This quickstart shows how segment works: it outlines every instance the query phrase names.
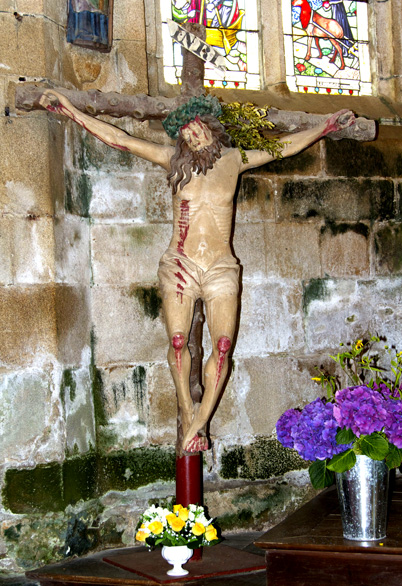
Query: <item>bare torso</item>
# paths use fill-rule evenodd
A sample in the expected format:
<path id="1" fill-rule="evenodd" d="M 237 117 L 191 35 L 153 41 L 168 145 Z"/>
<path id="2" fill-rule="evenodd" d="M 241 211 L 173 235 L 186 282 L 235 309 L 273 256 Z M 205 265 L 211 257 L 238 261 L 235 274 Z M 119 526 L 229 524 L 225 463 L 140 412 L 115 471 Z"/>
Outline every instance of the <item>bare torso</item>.
<path id="1" fill-rule="evenodd" d="M 189 183 L 173 197 L 173 233 L 169 248 L 191 259 L 205 271 L 221 258 L 231 256 L 230 237 L 232 228 L 233 208 L 233 200 L 236 188 L 241 162 L 241 156 L 239 150 L 231 148 L 222 150 L 222 157 L 214 163 L 213 169 L 209 170 L 206 175 L 194 175 Z"/>

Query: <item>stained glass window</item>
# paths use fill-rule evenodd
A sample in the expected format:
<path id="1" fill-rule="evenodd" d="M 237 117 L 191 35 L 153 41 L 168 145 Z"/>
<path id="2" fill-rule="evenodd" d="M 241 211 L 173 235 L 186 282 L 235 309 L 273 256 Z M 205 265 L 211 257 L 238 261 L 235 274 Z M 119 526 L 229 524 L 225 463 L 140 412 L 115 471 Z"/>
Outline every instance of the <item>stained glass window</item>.
<path id="1" fill-rule="evenodd" d="M 67 34 L 67 41 L 73 44 L 102 51 L 110 51 L 112 42 L 112 22 L 113 0 L 69 0 L 68 5 Z"/>
<path id="2" fill-rule="evenodd" d="M 167 82 L 171 84 L 180 83 L 182 64 L 181 46 L 172 40 L 168 30 L 167 19 L 171 19 L 182 25 L 187 22 L 194 22 L 206 24 L 206 42 L 212 46 L 222 55 L 226 58 L 227 71 L 222 71 L 214 67 L 209 63 L 205 63 L 205 85 L 220 88 L 260 89 L 260 56 L 258 30 L 257 0 L 160 0 L 162 23 L 164 75 Z"/>
<path id="3" fill-rule="evenodd" d="M 370 69 L 367 4 L 366 0 L 282 0 L 287 84 L 292 91 L 321 94 L 371 95 L 372 91 Z"/>

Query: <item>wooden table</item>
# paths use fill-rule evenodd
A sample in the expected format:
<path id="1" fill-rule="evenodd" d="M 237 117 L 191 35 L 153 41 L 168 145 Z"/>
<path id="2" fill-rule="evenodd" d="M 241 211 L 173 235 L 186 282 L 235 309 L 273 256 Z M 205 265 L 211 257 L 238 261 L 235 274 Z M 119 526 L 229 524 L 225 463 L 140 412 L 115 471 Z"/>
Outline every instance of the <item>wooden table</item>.
<path id="1" fill-rule="evenodd" d="M 171 578 L 165 574 L 170 567 L 162 558 L 160 549 L 150 552 L 144 547 L 127 548 L 100 552 L 83 558 L 66 559 L 58 563 L 27 572 L 26 576 L 29 581 L 34 581 L 42 586 L 143 586 L 180 585 L 190 582 L 204 586 L 265 586 L 265 564 L 263 552 L 253 546 L 252 541 L 259 535 L 255 534 L 233 535 L 227 539 L 230 545 L 219 544 L 213 547 L 204 549 L 202 560 L 186 564 L 185 568 L 189 570 L 189 575 L 183 578 Z"/>
<path id="2" fill-rule="evenodd" d="M 337 495 L 335 487 L 326 490 L 281 523 L 261 536 L 254 544 L 266 551 L 267 586 L 402 586 L 402 479 L 398 479 L 393 483 L 393 488 L 386 539 L 373 542 L 365 542 L 345 540 L 342 534 L 342 528 Z"/>

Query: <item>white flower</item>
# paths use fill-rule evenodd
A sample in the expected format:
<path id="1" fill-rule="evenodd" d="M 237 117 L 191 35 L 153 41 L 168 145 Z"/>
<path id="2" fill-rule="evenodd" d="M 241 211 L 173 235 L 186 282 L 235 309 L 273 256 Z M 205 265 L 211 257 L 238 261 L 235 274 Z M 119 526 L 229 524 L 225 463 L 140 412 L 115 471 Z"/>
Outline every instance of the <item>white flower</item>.
<path id="1" fill-rule="evenodd" d="M 206 518 L 204 514 L 202 514 L 197 517 L 197 522 L 202 523 L 205 527 L 209 522 Z"/>

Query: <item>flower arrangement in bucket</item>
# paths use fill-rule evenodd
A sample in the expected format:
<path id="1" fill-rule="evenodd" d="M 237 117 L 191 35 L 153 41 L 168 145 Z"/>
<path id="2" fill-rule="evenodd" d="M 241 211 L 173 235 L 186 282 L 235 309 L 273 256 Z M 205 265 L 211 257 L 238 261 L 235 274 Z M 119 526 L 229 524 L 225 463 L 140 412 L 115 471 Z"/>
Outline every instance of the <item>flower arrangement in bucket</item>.
<path id="1" fill-rule="evenodd" d="M 339 382 L 338 378 L 319 370 L 320 377 L 313 378 L 327 389 L 327 398 L 318 398 L 301 409 L 289 409 L 279 419 L 276 426 L 278 439 L 284 447 L 295 449 L 304 460 L 310 461 L 309 474 L 313 487 L 319 489 L 329 486 L 336 480 L 342 510 L 359 509 L 358 502 L 351 507 L 351 499 L 369 501 L 360 498 L 363 490 L 362 481 L 370 485 L 375 492 L 369 499 L 376 511 L 383 510 L 383 518 L 374 527 L 362 529 L 356 526 L 356 520 L 343 518 L 344 536 L 350 539 L 370 540 L 383 538 L 385 534 L 387 503 L 387 481 L 390 469 L 399 467 L 402 462 L 402 392 L 400 381 L 402 370 L 402 353 L 384 346 L 389 358 L 389 368 L 393 375 L 393 381 L 383 377 L 384 369 L 378 366 L 378 354 L 372 354 L 373 346 L 381 340 L 373 335 L 368 341 L 358 340 L 335 356 L 331 356 L 349 379 L 351 386 L 337 389 Z M 359 478 L 360 484 L 353 497 L 350 479 Z M 384 501 L 373 505 L 374 498 Z M 380 484 L 384 485 L 382 497 L 380 493 Z M 375 518 L 372 509 L 366 513 Z M 385 482 L 376 484 L 381 476 Z M 366 383 L 367 373 L 370 378 Z"/>
<path id="2" fill-rule="evenodd" d="M 193 504 L 183 507 L 180 503 L 170 507 L 161 507 L 153 505 L 142 514 L 137 527 L 136 540 L 145 544 L 151 549 L 162 546 L 162 555 L 174 568 L 166 573 L 172 576 L 183 576 L 189 573 L 180 566 L 189 560 L 194 550 L 203 546 L 210 546 L 215 545 L 221 541 L 218 535 L 218 531 L 212 520 L 207 517 L 204 507 Z"/>

